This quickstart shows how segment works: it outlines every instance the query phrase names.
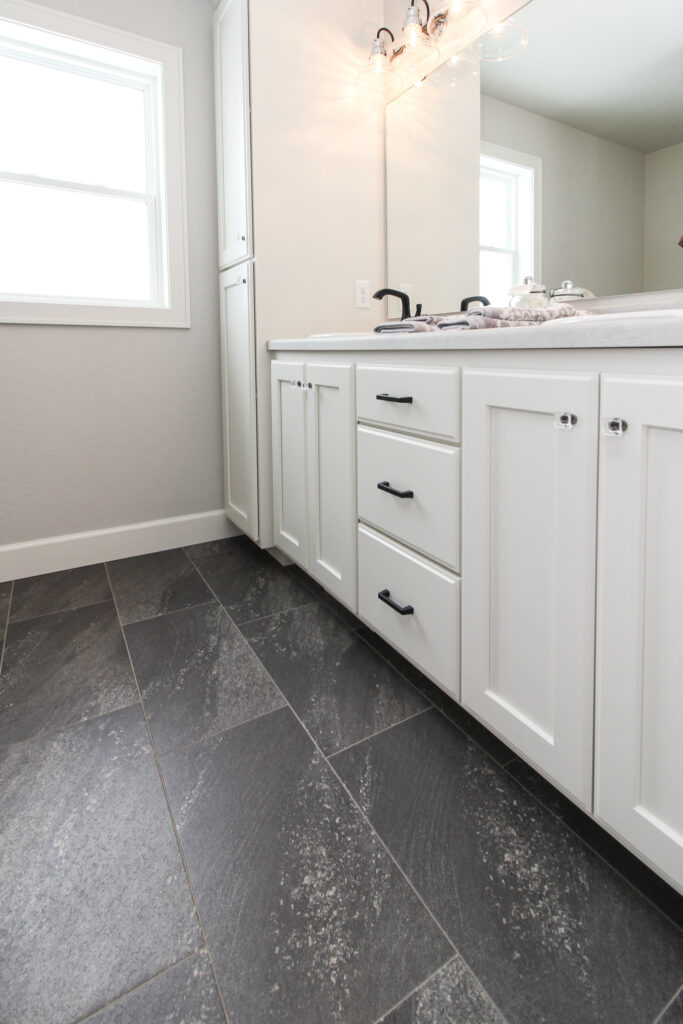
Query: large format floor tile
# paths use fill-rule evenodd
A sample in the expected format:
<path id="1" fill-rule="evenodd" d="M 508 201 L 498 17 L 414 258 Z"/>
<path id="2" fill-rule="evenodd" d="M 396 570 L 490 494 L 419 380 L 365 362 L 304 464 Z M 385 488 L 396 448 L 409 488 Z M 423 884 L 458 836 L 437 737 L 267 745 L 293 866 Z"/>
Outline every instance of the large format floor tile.
<path id="1" fill-rule="evenodd" d="M 370 1024 L 452 956 L 451 948 L 289 710 L 282 709 L 162 758 L 162 765 L 185 854 L 231 1024 Z"/>
<path id="2" fill-rule="evenodd" d="M 0 757 L 0 846 L 3 878 L 2 953 L 0 960 L 0 986 L 3 1020 L 25 1024 L 57 1024 L 79 1020 L 202 946 L 203 942 L 141 710 L 135 705 L 57 733 L 52 733 L 9 747 Z"/>
<path id="3" fill-rule="evenodd" d="M 329 610 L 318 602 L 243 626 L 242 630 L 284 694 L 326 754 L 341 749 L 428 707 L 427 701 L 396 671 Z"/>
<path id="4" fill-rule="evenodd" d="M 49 729 L 61 728 L 139 701 L 138 694 L 113 602 L 104 603 L 9 624 L 0 679 L 0 747 L 32 736 Z"/>
<path id="5" fill-rule="evenodd" d="M 122 623 L 128 623 L 211 601 L 212 595 L 182 550 L 176 549 L 107 562 L 107 570 Z"/>
<path id="6" fill-rule="evenodd" d="M 112 594 L 103 564 L 97 564 L 23 579 L 15 582 L 12 598 L 11 621 L 16 621 L 56 612 L 63 611 L 112 600 Z"/>
<path id="7" fill-rule="evenodd" d="M 430 979 L 398 1007 L 383 1018 L 380 1024 L 506 1024 L 502 1015 L 492 1003 L 462 959 L 458 955 L 443 967 Z"/>
<path id="8" fill-rule="evenodd" d="M 333 763 L 394 855 L 510 1024 L 646 1024 L 654 1019 L 683 981 L 683 934 L 459 731 L 435 711 L 429 711 L 333 758 Z"/>
<path id="9" fill-rule="evenodd" d="M 177 965 L 143 985 L 89 1019 L 88 1024 L 227 1024 L 215 983 L 208 955 L 203 951 Z"/>
<path id="10" fill-rule="evenodd" d="M 165 751 L 215 733 L 282 706 L 285 701 L 245 639 L 220 605 L 214 602 L 129 625 L 124 629 L 156 748 Z"/>
<path id="11" fill-rule="evenodd" d="M 308 589 L 266 552 L 243 536 L 215 543 L 193 546 L 186 549 L 193 562 L 235 622 L 241 623 L 295 607 L 314 600 Z"/>

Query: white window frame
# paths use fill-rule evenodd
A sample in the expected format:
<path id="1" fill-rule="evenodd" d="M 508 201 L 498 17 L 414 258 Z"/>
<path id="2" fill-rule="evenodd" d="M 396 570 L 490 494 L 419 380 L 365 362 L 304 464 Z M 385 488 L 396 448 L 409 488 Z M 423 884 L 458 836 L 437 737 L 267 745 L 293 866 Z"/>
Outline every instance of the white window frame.
<path id="1" fill-rule="evenodd" d="M 143 88 L 148 116 L 148 178 L 146 192 L 140 194 L 75 183 L 57 182 L 25 175 L 0 173 L 3 180 L 64 187 L 95 194 L 135 198 L 147 204 L 151 239 L 156 240 L 152 269 L 154 294 L 150 302 L 120 300 L 104 302 L 44 300 L 34 297 L 0 300 L 0 323 L 69 324 L 96 326 L 114 325 L 186 328 L 190 326 L 190 314 L 182 59 L 180 48 L 37 5 L 24 0 L 0 0 L 0 19 L 58 34 L 64 37 L 65 66 L 84 74 Z M 88 43 L 116 51 L 110 68 L 92 58 Z M 45 55 L 45 63 L 55 67 L 60 59 L 56 52 Z M 139 58 L 157 65 L 158 73 L 150 80 L 149 64 L 143 66 Z"/>
<path id="2" fill-rule="evenodd" d="M 481 141 L 480 175 L 488 163 L 488 169 L 495 173 L 494 161 L 499 161 L 512 166 L 501 170 L 512 178 L 516 167 L 526 172 L 531 171 L 533 196 L 532 212 L 531 237 L 523 242 L 520 238 L 521 230 L 518 222 L 517 193 L 515 195 L 510 212 L 513 222 L 510 233 L 514 239 L 515 244 L 511 247 L 502 249 L 483 245 L 478 246 L 480 251 L 504 252 L 512 256 L 513 276 L 512 284 L 521 283 L 523 276 L 530 275 L 539 281 L 542 277 L 541 260 L 542 255 L 541 236 L 542 163 L 541 158 L 499 145 Z M 529 255 L 523 261 L 520 253 L 525 250 Z"/>

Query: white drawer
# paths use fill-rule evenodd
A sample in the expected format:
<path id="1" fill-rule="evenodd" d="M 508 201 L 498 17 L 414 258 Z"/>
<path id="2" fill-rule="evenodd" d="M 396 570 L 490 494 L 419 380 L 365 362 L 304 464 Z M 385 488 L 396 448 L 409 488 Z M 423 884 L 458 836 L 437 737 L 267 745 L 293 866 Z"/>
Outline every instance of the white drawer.
<path id="1" fill-rule="evenodd" d="M 362 525 L 359 529 L 359 614 L 366 623 L 451 694 L 459 699 L 460 679 L 460 579 Z M 377 596 L 381 591 L 400 607 L 412 606 L 413 614 L 400 614 Z"/>
<path id="2" fill-rule="evenodd" d="M 436 435 L 453 440 L 459 440 L 460 420 L 459 369 L 426 369 L 407 367 L 358 366 L 356 373 L 357 395 L 357 412 L 360 419 L 416 432 Z"/>
<path id="3" fill-rule="evenodd" d="M 359 425 L 357 454 L 358 472 L 358 514 L 361 519 L 391 534 L 398 539 L 458 571 L 459 567 L 460 500 L 460 450 L 436 443 Z M 398 496 L 378 487 L 380 483 L 390 486 L 404 496 Z"/>

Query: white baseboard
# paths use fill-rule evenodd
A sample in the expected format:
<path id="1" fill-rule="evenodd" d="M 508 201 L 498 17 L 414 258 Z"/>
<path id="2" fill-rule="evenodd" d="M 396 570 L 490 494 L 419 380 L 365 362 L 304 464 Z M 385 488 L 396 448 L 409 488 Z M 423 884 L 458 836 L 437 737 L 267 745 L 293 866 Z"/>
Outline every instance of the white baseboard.
<path id="1" fill-rule="evenodd" d="M 127 557 L 239 535 L 241 531 L 227 520 L 223 509 L 207 512 L 127 525 L 0 546 L 0 582 L 22 578 Z"/>

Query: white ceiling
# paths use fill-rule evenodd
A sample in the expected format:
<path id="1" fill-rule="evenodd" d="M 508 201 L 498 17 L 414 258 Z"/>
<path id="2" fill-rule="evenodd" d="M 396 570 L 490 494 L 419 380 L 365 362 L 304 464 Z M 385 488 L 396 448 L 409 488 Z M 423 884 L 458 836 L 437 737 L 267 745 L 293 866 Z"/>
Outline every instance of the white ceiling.
<path id="1" fill-rule="evenodd" d="M 533 0 L 514 17 L 529 31 L 529 44 L 520 56 L 498 64 L 481 63 L 481 80 L 484 93 L 645 153 L 683 142 L 683 0 Z"/>

